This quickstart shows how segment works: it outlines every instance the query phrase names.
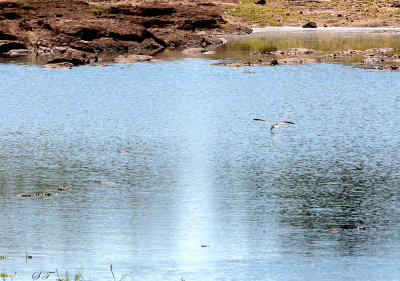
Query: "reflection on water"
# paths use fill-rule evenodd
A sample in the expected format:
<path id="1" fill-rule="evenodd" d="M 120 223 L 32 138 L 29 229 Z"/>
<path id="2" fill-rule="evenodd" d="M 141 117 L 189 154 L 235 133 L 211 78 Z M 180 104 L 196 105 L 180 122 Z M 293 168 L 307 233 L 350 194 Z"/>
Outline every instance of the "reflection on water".
<path id="1" fill-rule="evenodd" d="M 400 132 L 399 73 L 366 71 L 339 65 L 325 64 L 254 69 L 250 74 L 242 70 L 211 66 L 207 60 L 187 59 L 128 65 L 122 70 L 118 64 L 103 69 L 86 66 L 63 71 L 16 65 L 1 65 L 0 112 L 0 213 L 2 225 L 0 255 L 11 259 L 0 260 L 0 272 L 17 273 L 18 280 L 31 280 L 32 273 L 44 270 L 77 272 L 83 269 L 85 280 L 111 280 L 110 262 L 118 275 L 128 273 L 130 280 L 299 280 L 397 279 L 400 275 L 398 232 L 399 228 Z M 52 192 L 60 185 L 70 186 L 68 191 L 52 197 L 16 198 L 15 194 Z M 296 125 L 277 128 L 274 133 L 253 118 L 293 121 Z M 329 227 L 368 226 L 366 231 L 348 230 L 330 233 Z M 114 181 L 115 185 L 102 185 L 101 180 Z M 26 263 L 25 253 L 34 257 Z M 120 148 L 128 153 L 117 153 Z"/>
<path id="2" fill-rule="evenodd" d="M 360 28 L 356 29 L 344 28 L 321 28 L 314 30 L 292 28 L 288 29 L 282 28 L 271 28 L 267 29 L 260 29 L 244 40 L 239 40 L 232 44 L 232 48 L 235 48 L 257 53 L 271 52 L 282 49 L 297 48 L 306 48 L 329 52 L 341 50 L 364 50 L 383 47 L 392 48 L 398 48 L 400 41 L 400 29 L 390 29 L 385 32 L 379 32 L 383 29 Z"/>

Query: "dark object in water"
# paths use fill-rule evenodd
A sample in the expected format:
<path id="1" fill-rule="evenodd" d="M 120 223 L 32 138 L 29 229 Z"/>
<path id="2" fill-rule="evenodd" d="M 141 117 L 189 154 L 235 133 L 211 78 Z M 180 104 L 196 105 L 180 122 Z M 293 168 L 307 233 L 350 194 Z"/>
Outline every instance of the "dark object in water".
<path id="1" fill-rule="evenodd" d="M 68 190 L 69 188 L 66 186 L 61 186 L 57 187 L 57 190 L 61 192 L 64 192 Z"/>
<path id="2" fill-rule="evenodd" d="M 317 28 L 317 24 L 314 22 L 308 22 L 301 27 L 305 28 Z"/>
<path id="3" fill-rule="evenodd" d="M 200 246 L 203 248 L 208 247 L 209 247 L 211 246 L 204 244 Z"/>
<path id="4" fill-rule="evenodd" d="M 25 193 L 21 193 L 16 195 L 18 196 L 16 197 L 47 197 L 53 195 L 50 193 L 45 193 L 33 194 Z"/>
<path id="5" fill-rule="evenodd" d="M 358 227 L 352 226 L 345 226 L 341 227 L 331 228 L 327 229 L 327 231 L 337 232 L 345 230 L 355 230 L 364 231 L 368 229 L 368 227 L 364 226 L 356 226 Z"/>

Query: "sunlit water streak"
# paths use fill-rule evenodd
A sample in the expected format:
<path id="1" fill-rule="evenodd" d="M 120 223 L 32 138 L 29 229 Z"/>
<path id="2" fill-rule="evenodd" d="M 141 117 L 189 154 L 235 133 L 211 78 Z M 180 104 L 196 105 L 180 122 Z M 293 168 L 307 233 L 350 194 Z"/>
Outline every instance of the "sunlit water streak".
<path id="1" fill-rule="evenodd" d="M 300 280 L 397 279 L 400 275 L 399 217 L 400 111 L 399 73 L 368 71 L 328 64 L 255 68 L 249 73 L 244 70 L 212 66 L 208 60 L 187 59 L 170 62 L 140 63 L 126 66 L 112 65 L 107 68 L 81 67 L 67 71 L 20 65 L 0 65 L 0 168 L 1 224 L 0 254 L 14 259 L 0 261 L 0 271 L 8 273 L 18 272 L 16 280 L 30 280 L 33 272 L 42 270 L 77 271 L 83 269 L 85 280 L 112 280 L 108 267 L 111 262 L 117 274 L 127 273 L 136 280 Z M 15 198 L 19 192 L 53 192 L 58 185 L 70 186 L 69 192 L 46 198 Z M 253 122 L 253 118 L 293 121 L 295 125 L 277 128 L 273 134 L 260 122 Z M 327 228 L 348 225 L 371 227 L 366 231 L 327 232 Z M 101 185 L 101 180 L 115 181 L 115 185 Z M 25 251 L 34 258 L 25 263 Z M 126 150 L 125 154 L 116 153 L 118 149 Z"/>

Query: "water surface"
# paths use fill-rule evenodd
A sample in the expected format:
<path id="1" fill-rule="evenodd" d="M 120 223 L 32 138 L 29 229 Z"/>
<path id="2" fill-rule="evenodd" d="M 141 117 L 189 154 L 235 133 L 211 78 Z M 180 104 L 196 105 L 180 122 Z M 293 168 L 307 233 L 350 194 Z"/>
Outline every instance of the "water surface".
<path id="1" fill-rule="evenodd" d="M 84 280 L 113 280 L 108 264 L 112 263 L 117 278 L 127 272 L 128 280 L 397 280 L 400 276 L 400 245 L 399 241 L 400 215 L 399 191 L 400 181 L 400 127 L 400 74 L 396 72 L 362 70 L 338 64 L 243 68 L 228 68 L 213 66 L 211 61 L 204 57 L 111 66 L 104 68 L 87 66 L 65 70 L 50 70 L 34 65 L 0 64 L 0 215 L 1 219 L 0 254 L 11 259 L 0 260 L 0 272 L 17 275 L 14 280 L 31 280 L 33 272 L 54 271 L 75 273 L 83 270 Z M 52 197 L 16 198 L 17 193 L 54 193 L 58 185 L 70 186 L 68 191 Z M 296 123 L 275 129 L 274 135 L 262 122 L 254 122 L 253 117 L 274 121 L 287 120 Z M 330 233 L 327 228 L 343 226 L 368 226 L 366 231 L 348 230 Z M 114 181 L 116 185 L 103 185 L 102 180 Z M 34 256 L 26 263 L 25 254 Z M 48 280 L 57 279 L 54 273 Z"/>

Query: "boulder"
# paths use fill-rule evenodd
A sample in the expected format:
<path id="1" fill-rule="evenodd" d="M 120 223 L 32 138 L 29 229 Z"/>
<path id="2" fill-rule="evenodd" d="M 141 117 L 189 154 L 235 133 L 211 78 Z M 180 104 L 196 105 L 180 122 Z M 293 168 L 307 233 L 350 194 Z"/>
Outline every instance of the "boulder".
<path id="1" fill-rule="evenodd" d="M 97 56 L 93 55 L 93 54 L 73 49 L 69 48 L 63 54 L 59 56 L 54 59 L 48 61 L 47 64 L 69 63 L 70 63 L 74 66 L 82 65 L 97 62 L 98 60 Z"/>
<path id="2" fill-rule="evenodd" d="M 317 28 L 317 24 L 314 22 L 308 22 L 301 27 L 305 28 Z"/>

